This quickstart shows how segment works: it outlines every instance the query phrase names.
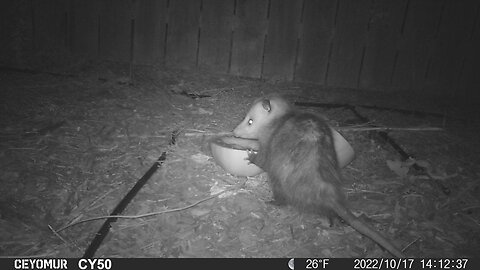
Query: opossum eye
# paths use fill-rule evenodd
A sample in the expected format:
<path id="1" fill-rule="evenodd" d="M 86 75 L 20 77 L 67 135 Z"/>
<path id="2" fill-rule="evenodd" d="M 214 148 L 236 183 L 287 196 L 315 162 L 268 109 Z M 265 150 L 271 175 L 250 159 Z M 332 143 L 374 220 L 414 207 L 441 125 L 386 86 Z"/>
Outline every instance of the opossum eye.
<path id="1" fill-rule="evenodd" d="M 249 119 L 248 122 L 248 124 L 249 126 L 253 124 L 253 119 Z"/>

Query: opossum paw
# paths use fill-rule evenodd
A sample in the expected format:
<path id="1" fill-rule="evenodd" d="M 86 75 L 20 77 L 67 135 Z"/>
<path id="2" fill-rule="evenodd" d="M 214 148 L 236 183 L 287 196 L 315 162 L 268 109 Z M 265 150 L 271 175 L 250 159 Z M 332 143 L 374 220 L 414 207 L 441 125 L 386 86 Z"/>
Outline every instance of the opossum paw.
<path id="1" fill-rule="evenodd" d="M 269 204 L 276 206 L 282 206 L 286 205 L 286 201 L 284 200 L 277 199 L 273 199 L 273 200 L 266 202 Z"/>
<path id="2" fill-rule="evenodd" d="M 250 149 L 245 150 L 247 151 L 247 155 L 249 155 L 244 159 L 248 161 L 248 164 L 250 164 L 254 163 L 255 158 L 257 155 L 257 154 L 254 150 Z"/>

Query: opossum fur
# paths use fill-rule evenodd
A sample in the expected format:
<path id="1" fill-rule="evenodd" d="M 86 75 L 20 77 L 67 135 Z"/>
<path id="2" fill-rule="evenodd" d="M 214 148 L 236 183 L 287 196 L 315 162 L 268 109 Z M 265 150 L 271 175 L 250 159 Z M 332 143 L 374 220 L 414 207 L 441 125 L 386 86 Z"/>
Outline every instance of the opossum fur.
<path id="1" fill-rule="evenodd" d="M 342 177 L 338 165 L 331 128 L 323 118 L 315 114 L 293 110 L 291 105 L 283 98 L 279 96 L 271 96 L 256 100 L 244 119 L 233 131 L 234 136 L 259 140 L 259 149 L 257 154 L 249 153 L 249 160 L 264 170 L 267 174 L 273 193 L 273 199 L 276 204 L 289 204 L 302 211 L 315 212 L 331 218 L 338 216 L 344 220 L 361 233 L 372 239 L 395 256 L 404 257 L 401 251 L 380 234 L 355 216 L 346 206 L 345 197 L 341 189 Z"/>

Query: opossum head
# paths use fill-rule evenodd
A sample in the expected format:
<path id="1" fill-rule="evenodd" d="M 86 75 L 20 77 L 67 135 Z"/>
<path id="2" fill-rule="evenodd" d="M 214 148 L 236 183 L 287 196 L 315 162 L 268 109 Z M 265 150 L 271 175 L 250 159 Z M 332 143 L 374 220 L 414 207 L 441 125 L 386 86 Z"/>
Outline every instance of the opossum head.
<path id="1" fill-rule="evenodd" d="M 242 121 L 233 131 L 234 136 L 249 139 L 258 139 L 263 136 L 272 128 L 272 123 L 276 120 L 290 111 L 290 103 L 280 96 L 270 96 L 257 99 L 251 107 Z"/>

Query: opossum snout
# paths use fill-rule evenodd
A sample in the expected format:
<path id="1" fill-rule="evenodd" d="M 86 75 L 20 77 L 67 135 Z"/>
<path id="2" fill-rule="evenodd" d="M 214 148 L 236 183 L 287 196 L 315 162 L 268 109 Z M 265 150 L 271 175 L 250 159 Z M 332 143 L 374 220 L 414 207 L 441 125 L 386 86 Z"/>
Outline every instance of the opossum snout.
<path id="1" fill-rule="evenodd" d="M 247 126 L 242 123 L 236 127 L 233 131 L 233 135 L 236 137 L 247 139 L 258 139 L 258 138 L 255 133 L 255 129 L 250 126 Z"/>
<path id="2" fill-rule="evenodd" d="M 232 132 L 235 137 L 247 138 L 249 127 L 250 129 L 250 125 L 249 121 L 246 116 L 246 118 L 242 120 L 242 122 L 235 127 Z"/>
<path id="3" fill-rule="evenodd" d="M 234 137 L 242 138 L 243 137 L 241 132 L 238 131 L 238 128 L 235 128 L 232 132 Z"/>

